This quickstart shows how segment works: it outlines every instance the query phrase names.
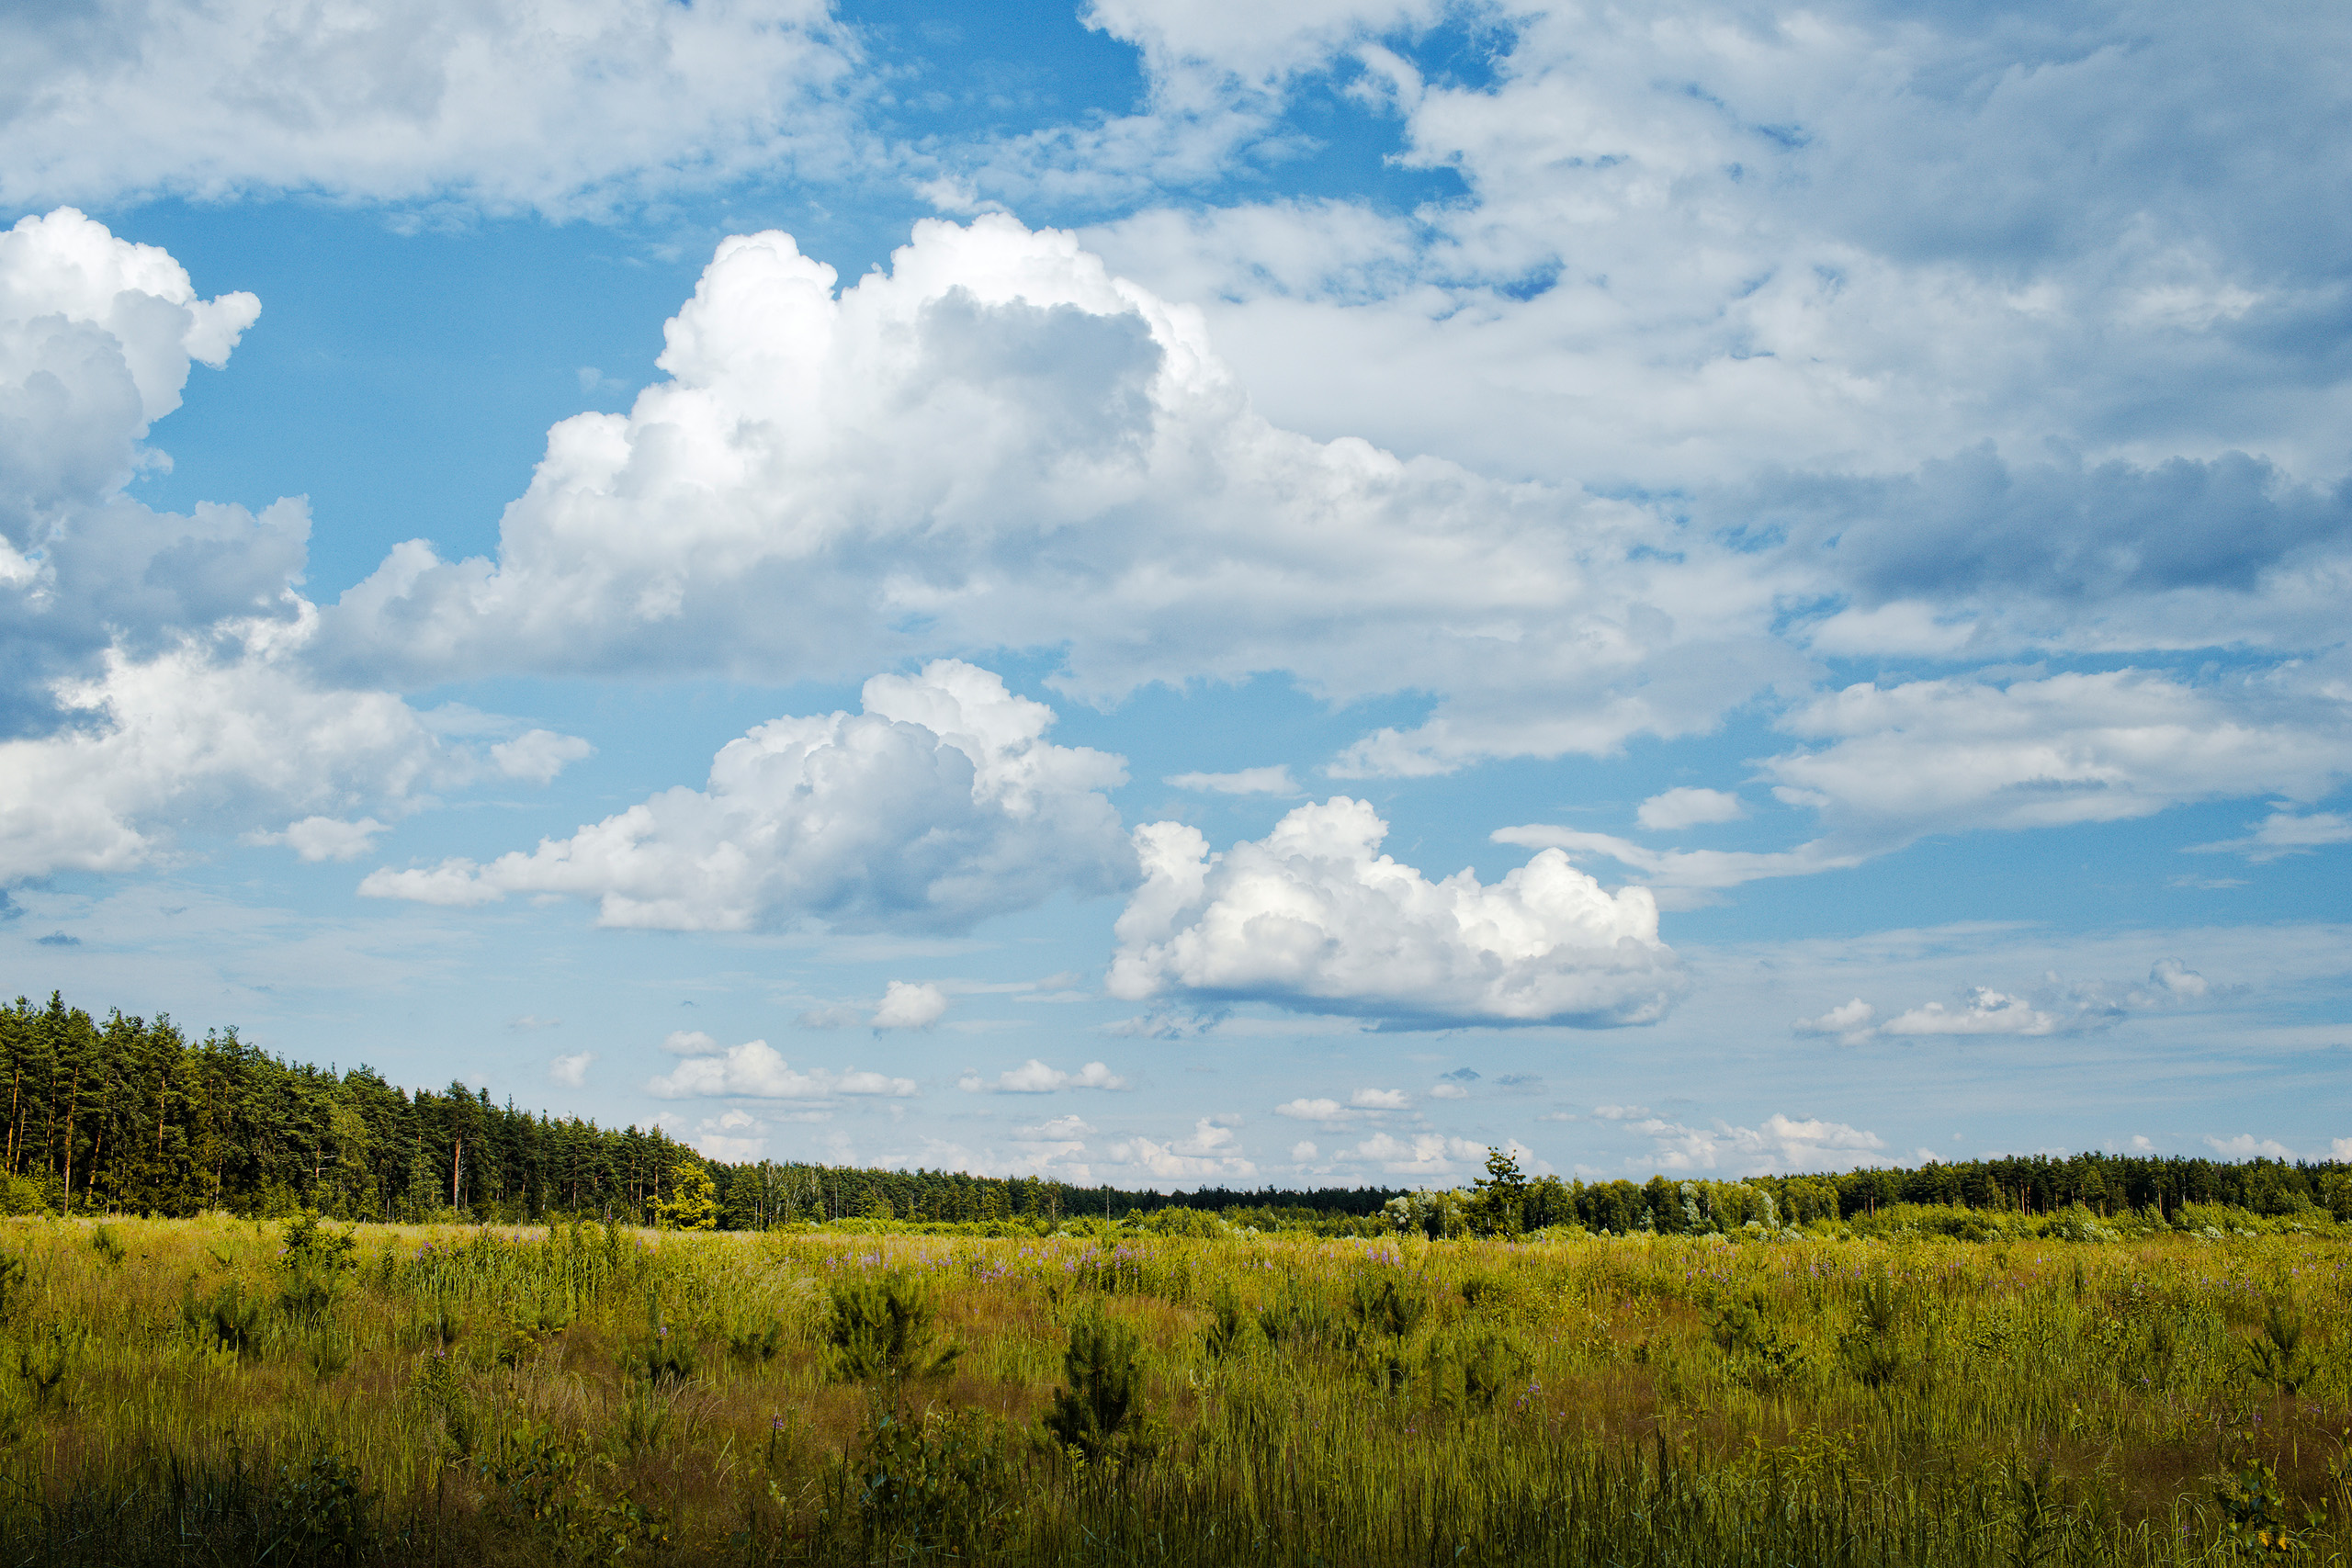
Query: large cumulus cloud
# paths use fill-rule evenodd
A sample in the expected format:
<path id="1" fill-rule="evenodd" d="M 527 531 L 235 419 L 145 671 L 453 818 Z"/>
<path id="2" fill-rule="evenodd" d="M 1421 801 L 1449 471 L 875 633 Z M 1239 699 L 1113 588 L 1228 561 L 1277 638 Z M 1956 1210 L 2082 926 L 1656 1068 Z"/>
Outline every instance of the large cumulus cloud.
<path id="1" fill-rule="evenodd" d="M 153 511 L 122 491 L 142 466 L 164 459 L 145 443 L 152 426 L 178 407 L 193 365 L 222 366 L 260 310 L 250 293 L 199 298 L 185 270 L 163 250 L 124 241 L 78 211 L 62 209 L 0 232 L 0 882 L 68 870 L 119 871 L 170 854 L 182 836 L 244 832 L 314 859 L 343 854 L 393 819 L 429 795 L 484 777 L 551 776 L 583 743 L 548 734 L 504 739 L 525 727 L 469 712 L 422 713 L 377 683 L 321 681 L 309 656 L 319 617 L 297 591 L 311 524 L 302 503 L 285 500 L 261 511 L 199 504 L 189 516 Z"/>
<path id="2" fill-rule="evenodd" d="M 1560 1023 L 1589 1027 L 1649 1022 L 1665 1014 L 1681 984 L 1673 954 L 1658 939 L 1657 905 L 1645 888 L 1608 894 L 1554 849 L 1487 887 L 1466 870 L 1434 883 L 1377 851 L 1387 827 L 1366 803 L 1341 796 L 1290 811 L 1265 840 L 1242 842 L 1214 857 L 1199 831 L 1178 823 L 1151 823 L 1136 833 L 1146 880 L 1119 920 L 1109 991 L 1126 999 L 1267 1000 L 1303 1010 L 1377 1016 L 1410 1025 Z"/>
<path id="3" fill-rule="evenodd" d="M 1114 890 L 1131 877 L 1133 862 L 1104 790 L 1125 780 L 1120 758 L 1044 740 L 1052 710 L 1010 694 L 997 675 L 956 660 L 938 660 L 916 677 L 878 676 L 865 682 L 863 713 L 778 718 L 729 743 L 715 757 L 706 788 L 675 787 L 577 833 L 482 864 L 454 859 L 428 868 L 377 870 L 361 884 L 363 894 L 450 905 L 483 904 L 514 892 L 557 893 L 597 899 L 603 925 L 729 931 L 813 921 L 845 930 L 889 925 L 960 930 L 989 915 L 1029 907 L 1063 889 L 1088 895 Z"/>
<path id="4" fill-rule="evenodd" d="M 1335 697 L 1419 685 L 1527 715 L 1539 690 L 1550 748 L 1607 750 L 1631 733 L 1687 733 L 1802 660 L 1770 637 L 1773 578 L 1719 552 L 1669 556 L 1676 528 L 1648 510 L 1550 487 L 1498 484 L 1445 462 L 1406 461 L 1356 440 L 1313 441 L 1260 418 L 1208 344 L 1198 317 L 1112 275 L 1069 236 L 988 217 L 965 227 L 926 220 L 892 265 L 845 288 L 781 233 L 728 240 L 668 332 L 667 381 L 646 390 L 628 414 L 583 414 L 557 426 L 530 489 L 504 516 L 498 558 L 442 561 L 421 541 L 401 546 L 330 617 L 330 648 L 347 668 L 427 681 L 458 669 L 724 671 L 763 679 L 842 672 L 917 654 L 1001 646 L 1058 649 L 1064 689 L 1099 699 L 1147 682 L 1283 671 Z"/>

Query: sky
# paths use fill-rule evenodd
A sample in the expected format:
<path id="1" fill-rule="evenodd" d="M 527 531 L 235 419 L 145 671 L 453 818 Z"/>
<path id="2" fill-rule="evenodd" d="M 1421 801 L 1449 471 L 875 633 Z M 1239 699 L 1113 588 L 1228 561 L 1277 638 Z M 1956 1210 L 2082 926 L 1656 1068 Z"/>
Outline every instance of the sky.
<path id="1" fill-rule="evenodd" d="M 1063 0 L 988 6 L 804 0 L 40 0 L 0 14 L 0 925 L 10 992 L 226 1029 L 283 1055 L 672 1134 L 713 1156 L 957 1168 L 1133 1187 L 1461 1184 L 1496 1146 L 1561 1177 L 1714 1176 L 2077 1150 L 2352 1159 L 2352 21 L 2334 4 L 1462 4 L 1438 0 Z"/>

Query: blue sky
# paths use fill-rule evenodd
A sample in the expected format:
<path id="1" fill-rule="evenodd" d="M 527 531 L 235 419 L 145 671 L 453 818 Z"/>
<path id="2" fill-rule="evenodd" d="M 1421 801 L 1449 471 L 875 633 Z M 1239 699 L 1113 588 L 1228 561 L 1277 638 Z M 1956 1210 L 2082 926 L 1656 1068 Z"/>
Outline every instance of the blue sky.
<path id="1" fill-rule="evenodd" d="M 1496 6 L 1393 0 L 971 7 L 767 0 L 380 0 L 332 16 L 277 0 L 197 6 L 71 0 L 0 18 L 0 938 L 19 990 L 226 1026 L 284 1054 L 670 1131 L 716 1155 L 972 1168 L 1129 1184 L 1462 1181 L 1493 1144 L 1564 1175 L 1718 1174 L 2084 1147 L 2352 1158 L 2351 814 L 2352 338 L 2346 24 L 2333 7 Z"/>

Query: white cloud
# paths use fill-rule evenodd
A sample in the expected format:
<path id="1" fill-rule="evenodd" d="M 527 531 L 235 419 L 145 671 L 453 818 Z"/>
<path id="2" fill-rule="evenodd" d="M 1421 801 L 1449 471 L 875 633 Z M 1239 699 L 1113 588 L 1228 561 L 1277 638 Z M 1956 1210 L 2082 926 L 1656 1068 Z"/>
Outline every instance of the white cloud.
<path id="1" fill-rule="evenodd" d="M 1317 1145 L 1311 1141 L 1302 1140 L 1293 1145 L 1290 1152 L 1290 1157 L 1294 1163 L 1305 1163 L 1319 1158 L 1319 1152 Z"/>
<path id="2" fill-rule="evenodd" d="M 1118 886 L 1130 862 L 1114 810 L 1100 792 L 1125 780 L 1119 758 L 1044 740 L 1052 710 L 1010 694 L 996 675 L 956 660 L 937 660 L 916 677 L 877 676 L 865 683 L 863 714 L 775 719 L 730 742 L 715 757 L 706 790 L 675 787 L 573 835 L 483 864 L 458 858 L 429 868 L 378 870 L 361 883 L 363 895 L 457 905 L 493 902 L 511 892 L 561 893 L 597 899 L 603 926 L 731 931 L 804 921 L 856 929 L 896 923 L 948 930 L 1036 903 L 1060 888 L 1099 893 Z"/>
<path id="3" fill-rule="evenodd" d="M 1717 824 L 1739 820 L 1747 815 L 1745 807 L 1736 795 L 1707 788 L 1678 787 L 1644 800 L 1636 811 L 1637 820 L 1645 829 L 1669 831 L 1698 825 Z"/>
<path id="4" fill-rule="evenodd" d="M 910 983 L 893 980 L 888 983 L 886 994 L 872 1017 L 872 1026 L 876 1029 L 925 1028 L 937 1021 L 948 1010 L 948 998 L 937 985 Z"/>
<path id="5" fill-rule="evenodd" d="M 1419 1134 L 1402 1137 L 1380 1132 L 1335 1156 L 1344 1162 L 1377 1165 L 1385 1174 L 1443 1178 L 1465 1164 L 1474 1165 L 1484 1158 L 1487 1147 L 1475 1142 L 1435 1133 Z"/>
<path id="6" fill-rule="evenodd" d="M 1214 1117 L 1199 1118 L 1191 1137 L 1163 1144 L 1137 1136 L 1108 1146 L 1109 1163 L 1136 1168 L 1158 1179 L 1198 1179 L 1205 1178 L 1247 1179 L 1258 1173 L 1255 1165 L 1245 1156 L 1234 1130 L 1219 1124 Z"/>
<path id="7" fill-rule="evenodd" d="M 2289 809 L 2273 810 L 2247 837 L 2189 846 L 2188 852 L 2239 852 L 2255 863 L 2266 863 L 2290 856 L 2311 852 L 2321 847 L 2352 840 L 2352 816 L 2337 813 L 2298 814 Z"/>
<path id="8" fill-rule="evenodd" d="M 109 651 L 99 676 L 57 682 L 57 703 L 85 723 L 45 738 L 0 742 L 0 880 L 46 874 L 58 870 L 121 871 L 167 853 L 173 822 L 284 820 L 289 807 L 315 813 L 276 836 L 314 858 L 334 855 L 362 827 L 320 818 L 363 805 L 397 812 L 424 786 L 459 784 L 478 773 L 478 761 L 433 733 L 424 719 L 390 693 L 322 689 L 307 681 L 299 661 L 308 617 L 290 626 L 247 624 L 243 653 L 225 661 L 192 640 L 144 661 Z"/>
<path id="9" fill-rule="evenodd" d="M 2103 981 L 2068 982 L 2052 971 L 2029 996 L 1968 986 L 1957 1009 L 1932 1000 L 1876 1023 L 1874 1008 L 1859 998 L 1797 1025 L 1800 1033 L 1838 1034 L 1842 1044 L 1858 1044 L 1878 1036 L 1997 1035 L 2039 1036 L 2107 1029 L 2131 1014 L 2201 1004 L 2218 994 L 2211 980 L 2175 957 L 2155 961 L 2143 985 L 2113 985 Z"/>
<path id="10" fill-rule="evenodd" d="M 991 1085 L 976 1074 L 967 1074 L 959 1079 L 959 1087 L 967 1092 L 1040 1094 L 1072 1089 L 1118 1091 L 1129 1087 L 1126 1079 L 1112 1073 L 1103 1062 L 1089 1062 L 1075 1074 L 1053 1067 L 1033 1057 L 1020 1066 L 1001 1073 Z"/>
<path id="11" fill-rule="evenodd" d="M 662 1042 L 662 1050 L 682 1059 L 669 1074 L 653 1077 L 646 1085 L 647 1091 L 662 1098 L 739 1098 L 785 1100 L 825 1100 L 837 1095 L 905 1098 L 918 1092 L 914 1080 L 866 1071 L 796 1070 L 762 1039 L 726 1048 L 704 1032 L 674 1032 Z"/>
<path id="12" fill-rule="evenodd" d="M 1779 728 L 1827 744 L 1758 760 L 1782 802 L 1818 810 L 1830 831 L 1792 850 L 1774 852 L 1658 851 L 1608 835 L 1544 823 L 1505 828 L 1491 835 L 1497 842 L 1604 853 L 1663 887 L 1722 888 L 1758 879 L 1850 868 L 1935 832 L 2042 828 L 2133 819 L 2184 803 L 2267 789 L 2315 799 L 2352 769 L 2352 711 L 2326 696 L 2327 678 L 2249 681 L 2233 693 L 2192 686 L 2158 673 L 2131 670 L 1996 682 L 1970 679 L 1856 685 L 1815 698 L 1782 716 Z"/>
<path id="13" fill-rule="evenodd" d="M 1285 764 L 1220 773 L 1190 772 L 1167 777 L 1164 782 L 1174 787 L 1189 790 L 1234 795 L 1295 795 L 1302 793 Z"/>
<path id="14" fill-rule="evenodd" d="M 1801 678 L 1804 658 L 1772 640 L 1775 581 L 1641 508 L 1563 489 L 1498 483 L 1442 462 L 1400 458 L 1351 437 L 1321 443 L 1263 422 L 1216 355 L 1197 315 L 1111 275 L 1070 236 L 989 215 L 966 227 L 925 220 L 891 265 L 846 288 L 780 232 L 727 239 L 667 333 L 663 380 L 640 392 L 628 414 L 583 413 L 555 426 L 529 491 L 505 512 L 496 560 L 441 561 L 422 540 L 403 544 L 335 607 L 335 652 L 352 667 L 425 682 L 484 670 L 718 671 L 766 681 L 839 674 L 927 653 L 992 647 L 1056 649 L 1065 662 L 1057 687 L 1091 701 L 1148 682 L 1289 670 L 1316 694 L 1340 698 L 1412 686 L 1446 692 L 1464 749 L 1413 742 L 1396 767 L 1459 766 L 1499 727 L 1519 749 L 1609 750 L 1632 733 L 1692 733 L 1776 678 Z M 1672 616 L 1653 608 L 1662 579 L 1682 572 L 1691 585 Z M 1667 551 L 1709 558 L 1685 574 Z M 1670 680 L 1649 666 L 1658 657 L 1682 661 Z"/>
<path id="15" fill-rule="evenodd" d="M 2046 1035 L 2060 1030 L 2061 1019 L 2032 1007 L 2024 998 L 1974 986 L 1961 1007 L 1951 1010 L 1939 1002 L 1929 1002 L 1904 1012 L 1879 1026 L 1881 1033 L 1898 1036 L 1960 1035 Z"/>
<path id="16" fill-rule="evenodd" d="M 2352 1138 L 2337 1138 L 2331 1141 L 2331 1157 L 2337 1162 L 2352 1162 Z"/>
<path id="17" fill-rule="evenodd" d="M 493 744 L 489 751 L 499 771 L 504 775 L 543 785 L 549 783 L 568 765 L 594 754 L 594 748 L 583 739 L 536 728 L 510 741 Z"/>
<path id="18" fill-rule="evenodd" d="M 1098 1131 L 1078 1115 L 1068 1114 L 1044 1122 L 1036 1126 L 1017 1130 L 1017 1135 L 1026 1139 L 1051 1141 L 1063 1141 L 1081 1139 L 1093 1134 Z"/>
<path id="19" fill-rule="evenodd" d="M 295 850 L 301 860 L 311 863 L 326 861 L 349 862 L 372 850 L 376 836 L 387 830 L 389 825 L 367 817 L 353 823 L 324 816 L 311 816 L 288 824 L 282 832 L 252 832 L 243 836 L 243 841 L 254 844 L 283 844 Z"/>
<path id="20" fill-rule="evenodd" d="M 1865 999 L 1856 998 L 1829 1010 L 1816 1018 L 1800 1021 L 1795 1027 L 1800 1033 L 1838 1036 L 1842 1044 L 1858 1044 L 1872 1036 L 1876 1009 Z"/>
<path id="21" fill-rule="evenodd" d="M 588 1068 L 598 1059 L 593 1051 L 556 1055 L 548 1063 L 548 1075 L 551 1081 L 571 1088 L 584 1087 Z"/>
<path id="22" fill-rule="evenodd" d="M 1428 1092 L 1431 1098 L 1446 1100 L 1457 1100 L 1469 1098 L 1469 1090 L 1459 1083 L 1442 1082 L 1433 1086 Z"/>
<path id="23" fill-rule="evenodd" d="M 1169 995 L 1272 1000 L 1302 1010 L 1367 1014 L 1415 1021 L 1559 1022 L 1591 1026 L 1647 1022 L 1663 1015 L 1680 985 L 1672 953 L 1657 940 L 1656 906 L 1644 888 L 1608 895 L 1555 851 L 1543 853 L 1489 887 L 1466 870 L 1435 884 L 1376 851 L 1387 828 L 1368 805 L 1342 796 L 1290 811 L 1264 840 L 1241 842 L 1214 858 L 1199 831 L 1175 822 L 1146 825 L 1135 836 L 1147 879 L 1120 918 L 1108 991 L 1129 1000 Z"/>
<path id="24" fill-rule="evenodd" d="M 0 51 L 23 86 L 0 118 L 0 199 L 16 206 L 64 198 L 115 203 L 156 192 L 214 200 L 261 192 L 304 192 L 360 200 L 457 199 L 501 211 L 532 208 L 560 218 L 681 186 L 699 186 L 808 157 L 838 165 L 848 131 L 826 103 L 857 57 L 821 6 L 808 0 L 724 0 L 686 7 L 648 0 L 381 0 L 366 7 L 325 12 L 287 0 L 236 0 L 199 6 L 101 0 L 74 24 L 16 9 L 0 17 Z"/>
<path id="25" fill-rule="evenodd" d="M 1654 1118 L 1633 1123 L 1635 1130 L 1653 1139 L 1653 1158 L 1666 1170 L 1729 1169 L 1739 1174 L 1792 1173 L 1874 1163 L 1887 1146 L 1877 1134 L 1842 1123 L 1818 1119 L 1797 1121 L 1776 1111 L 1756 1129 L 1718 1122 L 1709 1130 Z"/>
<path id="26" fill-rule="evenodd" d="M 1651 1115 L 1650 1109 L 1645 1106 L 1621 1105 L 1612 1104 L 1593 1107 L 1593 1114 L 1604 1120 L 1614 1121 L 1631 1121 L 1643 1119 Z"/>
<path id="27" fill-rule="evenodd" d="M 1330 1098 L 1306 1098 L 1302 1097 L 1274 1107 L 1275 1113 L 1295 1120 L 1329 1122 L 1350 1120 L 1355 1113 Z"/>
<path id="28" fill-rule="evenodd" d="M 2261 1138 L 2250 1134 L 2242 1134 L 2226 1140 L 2211 1135 L 2205 1136 L 2202 1141 L 2217 1154 L 2226 1159 L 2242 1160 L 2263 1158 L 2284 1161 L 2293 1158 L 2292 1150 L 2274 1139 Z"/>

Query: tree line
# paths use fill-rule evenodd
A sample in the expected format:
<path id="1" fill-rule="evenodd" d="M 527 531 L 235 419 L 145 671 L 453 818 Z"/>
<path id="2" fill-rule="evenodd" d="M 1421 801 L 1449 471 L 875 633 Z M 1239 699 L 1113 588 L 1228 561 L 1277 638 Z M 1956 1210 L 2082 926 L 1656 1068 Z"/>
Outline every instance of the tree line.
<path id="1" fill-rule="evenodd" d="M 308 1208 L 345 1220 L 534 1222 L 570 1213 L 651 1224 L 673 1205 L 682 1171 L 708 1178 L 721 1224 L 736 1230 L 840 1220 L 974 1224 L 1056 1223 L 1086 1216 L 1122 1220 L 1170 1209 L 1216 1212 L 1236 1224 L 1372 1232 L 1395 1224 L 1399 1202 L 1419 1216 L 1442 1212 L 1438 1200 L 1393 1188 L 1213 1189 L 1159 1193 L 949 1171 L 855 1168 L 797 1161 L 710 1161 L 654 1128 L 607 1129 L 590 1120 L 523 1111 L 454 1081 L 445 1091 L 402 1089 L 366 1065 L 340 1071 L 285 1061 L 220 1029 L 191 1041 L 168 1017 L 93 1016 L 53 994 L 45 1007 L 21 997 L 0 1011 L 6 1121 L 0 1142 L 0 1209 L 279 1215 Z M 1679 1232 L 1856 1217 L 1897 1203 L 2041 1213 L 2080 1206 L 2100 1213 L 2221 1203 L 2272 1214 L 2315 1207 L 2352 1220 L 2352 1168 L 2340 1162 L 2231 1161 L 2086 1153 L 1729 1181 L 1511 1179 L 1518 1229 L 1575 1224 L 1597 1233 Z"/>

